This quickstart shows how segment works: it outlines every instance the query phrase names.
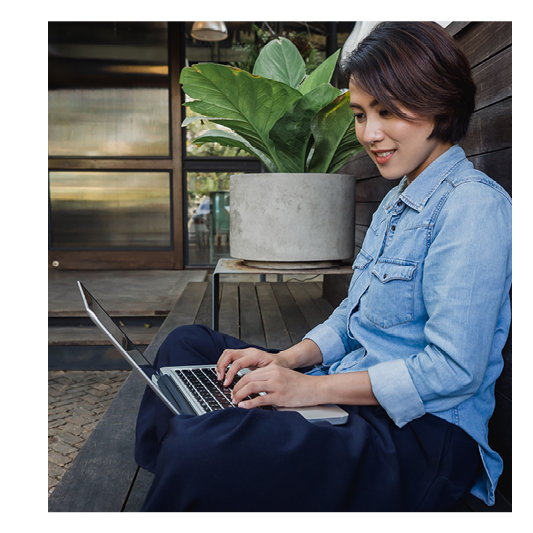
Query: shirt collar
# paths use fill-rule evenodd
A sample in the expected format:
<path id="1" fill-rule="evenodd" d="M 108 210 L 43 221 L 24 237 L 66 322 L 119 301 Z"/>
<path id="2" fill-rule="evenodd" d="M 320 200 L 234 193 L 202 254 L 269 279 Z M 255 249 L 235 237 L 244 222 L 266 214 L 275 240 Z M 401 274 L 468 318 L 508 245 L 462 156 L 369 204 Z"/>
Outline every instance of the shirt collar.
<path id="1" fill-rule="evenodd" d="M 464 151 L 458 145 L 454 145 L 434 161 L 415 179 L 407 187 L 407 179 L 405 176 L 400 183 L 399 189 L 401 192 L 400 197 L 405 203 L 415 210 L 420 211 L 425 205 L 429 199 L 439 186 L 447 177 L 460 161 L 466 158 Z"/>

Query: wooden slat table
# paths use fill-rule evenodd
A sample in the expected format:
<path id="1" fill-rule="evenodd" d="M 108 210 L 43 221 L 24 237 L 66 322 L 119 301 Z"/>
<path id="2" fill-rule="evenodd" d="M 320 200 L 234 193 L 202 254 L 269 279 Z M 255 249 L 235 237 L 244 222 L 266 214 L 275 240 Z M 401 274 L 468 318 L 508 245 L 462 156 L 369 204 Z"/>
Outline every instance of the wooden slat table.
<path id="1" fill-rule="evenodd" d="M 255 274 L 259 275 L 263 278 L 268 274 L 278 275 L 278 281 L 283 274 L 292 275 L 298 275 L 315 276 L 335 274 L 352 274 L 353 271 L 350 265 L 343 265 L 327 268 L 305 268 L 277 269 L 265 267 L 261 268 L 248 266 L 241 260 L 229 258 L 223 258 L 218 261 L 213 275 L 212 296 L 212 328 L 219 331 L 220 295 L 220 275 Z"/>

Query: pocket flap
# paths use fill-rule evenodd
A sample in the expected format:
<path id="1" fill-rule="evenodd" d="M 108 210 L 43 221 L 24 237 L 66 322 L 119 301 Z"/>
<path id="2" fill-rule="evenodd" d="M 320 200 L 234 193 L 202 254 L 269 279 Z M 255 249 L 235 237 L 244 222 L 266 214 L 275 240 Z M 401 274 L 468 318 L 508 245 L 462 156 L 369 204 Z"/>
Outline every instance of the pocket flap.
<path id="1" fill-rule="evenodd" d="M 372 261 L 372 257 L 362 250 L 361 250 L 357 257 L 356 258 L 352 266 L 352 270 L 359 269 L 363 269 Z"/>
<path id="2" fill-rule="evenodd" d="M 377 262 L 372 272 L 381 282 L 385 283 L 394 280 L 410 280 L 413 278 L 416 266 L 415 264 L 409 264 L 405 262 Z"/>

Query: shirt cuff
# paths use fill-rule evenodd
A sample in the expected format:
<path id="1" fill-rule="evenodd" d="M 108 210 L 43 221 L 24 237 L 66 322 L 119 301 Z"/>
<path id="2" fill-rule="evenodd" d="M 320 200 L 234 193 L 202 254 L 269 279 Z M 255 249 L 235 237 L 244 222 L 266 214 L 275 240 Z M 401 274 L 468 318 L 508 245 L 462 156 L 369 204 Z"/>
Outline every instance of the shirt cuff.
<path id="1" fill-rule="evenodd" d="M 384 408 L 389 416 L 398 427 L 402 427 L 412 420 L 420 417 L 425 414 L 425 407 L 411 378 L 404 360 L 400 359 L 380 363 L 368 369 L 373 392 L 380 405 Z"/>
<path id="2" fill-rule="evenodd" d="M 310 339 L 318 345 L 322 354 L 324 366 L 330 366 L 335 362 L 339 360 L 346 355 L 346 349 L 341 339 L 335 331 L 330 327 L 324 324 L 320 324 L 303 337 L 306 339 Z"/>

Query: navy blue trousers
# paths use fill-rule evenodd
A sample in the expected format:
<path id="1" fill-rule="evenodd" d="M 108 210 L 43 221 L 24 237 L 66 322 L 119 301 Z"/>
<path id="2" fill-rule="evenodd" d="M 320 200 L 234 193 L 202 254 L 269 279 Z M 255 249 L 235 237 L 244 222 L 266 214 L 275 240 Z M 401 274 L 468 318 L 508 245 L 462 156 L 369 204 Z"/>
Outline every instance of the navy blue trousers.
<path id="1" fill-rule="evenodd" d="M 446 511 L 454 508 L 470 491 L 479 462 L 477 444 L 460 428 L 428 413 L 399 429 L 381 407 L 342 406 L 349 412 L 349 422 L 341 427 L 326 423 L 310 423 L 297 413 L 238 409 L 229 409 L 198 416 L 174 415 L 147 386 L 139 412 L 136 435 L 136 461 L 142 467 L 156 474 L 143 506 L 143 511 L 393 511 Z M 157 367 L 215 363 L 225 348 L 248 348 L 246 343 L 203 326 L 180 327 L 171 333 L 160 348 L 156 360 Z"/>

